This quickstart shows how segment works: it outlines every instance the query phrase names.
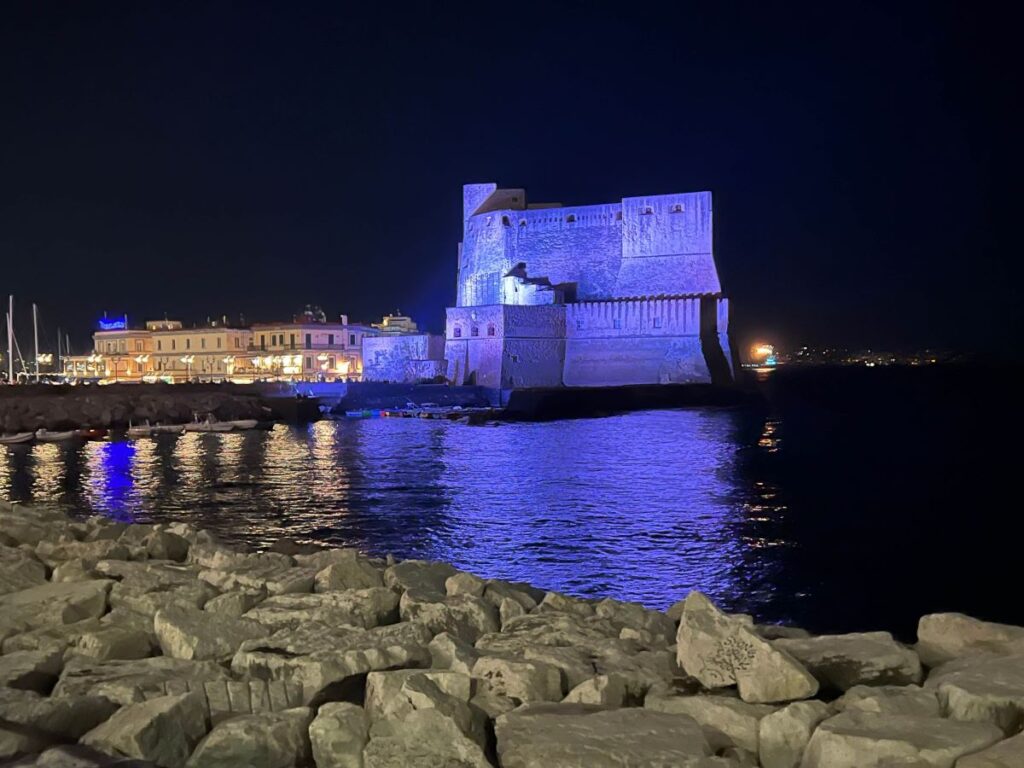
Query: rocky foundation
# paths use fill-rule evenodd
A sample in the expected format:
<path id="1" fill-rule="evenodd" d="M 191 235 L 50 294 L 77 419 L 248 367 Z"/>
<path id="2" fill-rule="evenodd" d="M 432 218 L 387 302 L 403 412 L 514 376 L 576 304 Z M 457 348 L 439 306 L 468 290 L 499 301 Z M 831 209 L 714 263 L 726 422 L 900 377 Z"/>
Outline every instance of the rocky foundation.
<path id="1" fill-rule="evenodd" d="M 21 506 L 1 505 L 0 518 L 0 764 L 44 768 L 131 766 L 238 768 L 489 768 L 853 768 L 858 767 L 1022 768 L 1024 760 L 1024 628 L 989 623 L 954 613 L 922 617 L 915 646 L 903 645 L 884 632 L 815 636 L 796 628 L 757 624 L 747 616 L 725 614 L 696 591 L 663 613 L 630 603 L 579 599 L 517 583 L 482 579 L 439 562 L 374 560 L 350 549 L 325 550 L 281 541 L 275 551 L 252 552 L 230 547 L 187 525 L 127 525 L 98 518 L 81 521 Z"/>

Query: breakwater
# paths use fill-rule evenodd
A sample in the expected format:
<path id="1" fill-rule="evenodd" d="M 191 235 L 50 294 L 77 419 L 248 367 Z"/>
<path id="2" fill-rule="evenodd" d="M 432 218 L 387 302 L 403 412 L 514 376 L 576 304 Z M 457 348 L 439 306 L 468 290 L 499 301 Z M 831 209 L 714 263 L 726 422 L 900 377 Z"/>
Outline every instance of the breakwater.
<path id="1" fill-rule="evenodd" d="M 901 644 L 884 632 L 813 636 L 799 628 L 761 625 L 749 616 L 723 613 L 699 592 L 691 592 L 664 613 L 616 600 L 585 600 L 516 583 L 481 578 L 440 562 L 367 558 L 354 549 L 327 549 L 281 539 L 263 553 L 228 545 L 186 524 L 130 525 L 96 517 L 80 519 L 20 505 L 1 504 L 0 519 L 0 757 L 20 766 L 105 766 L 127 758 L 167 768 L 244 766 L 545 768 L 635 766 L 852 768 L 885 765 L 979 768 L 1014 765 L 1024 751 L 1024 628 L 989 623 L 958 614 L 933 614 L 920 619 L 916 645 Z"/>
<path id="2" fill-rule="evenodd" d="M 291 401 L 275 396 L 280 394 L 272 385 L 162 384 L 114 384 L 105 386 L 31 385 L 0 387 L 0 432 L 13 433 L 42 428 L 56 430 L 88 427 L 123 428 L 132 423 L 183 423 L 192 421 L 196 414 L 213 413 L 217 419 L 224 420 L 256 418 L 262 420 L 277 419 Z"/>

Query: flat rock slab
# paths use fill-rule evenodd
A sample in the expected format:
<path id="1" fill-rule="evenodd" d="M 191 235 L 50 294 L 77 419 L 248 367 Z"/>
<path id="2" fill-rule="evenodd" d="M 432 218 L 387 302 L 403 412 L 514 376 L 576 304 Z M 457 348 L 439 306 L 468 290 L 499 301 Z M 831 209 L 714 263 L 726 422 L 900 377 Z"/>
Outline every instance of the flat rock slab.
<path id="1" fill-rule="evenodd" d="M 884 765 L 887 759 L 894 765 L 904 764 L 943 768 L 952 768 L 959 757 L 981 750 L 1001 740 L 1005 734 L 991 724 L 958 722 L 945 719 L 894 715 L 878 715 L 860 712 L 845 712 L 821 723 L 811 738 L 804 755 L 802 768 L 860 768 L 867 765 Z"/>
<path id="2" fill-rule="evenodd" d="M 159 697 L 145 702 L 122 707 L 108 720 L 83 736 L 80 743 L 113 755 L 121 755 L 150 761 L 163 768 L 182 768 L 196 744 L 206 733 L 206 720 L 202 697 L 194 692 L 181 695 Z"/>
<path id="3" fill-rule="evenodd" d="M 772 644 L 800 661 L 823 686 L 835 690 L 844 691 L 856 685 L 907 685 L 921 682 L 922 671 L 917 652 L 897 642 L 887 631 L 838 635 L 825 635 L 806 638 L 777 639 Z"/>
<path id="4" fill-rule="evenodd" d="M 684 601 L 677 637 L 677 659 L 680 667 L 706 687 L 714 689 L 737 685 L 742 699 L 752 703 L 772 703 L 808 698 L 817 693 L 818 683 L 808 670 L 790 655 L 757 635 L 749 622 L 728 616 L 719 610 L 701 593 L 694 591 Z"/>
<path id="5" fill-rule="evenodd" d="M 711 749 L 699 724 L 689 716 L 634 708 L 612 710 L 600 707 L 570 704 L 539 704 L 524 707 L 500 716 L 496 722 L 497 751 L 502 768 L 620 768 L 624 766 L 684 766 L 693 761 L 711 754 Z"/>
<path id="6" fill-rule="evenodd" d="M 980 651 L 1001 654 L 1024 654 L 1024 628 L 979 620 L 960 613 L 938 613 L 924 616 L 919 621 L 917 650 L 923 663 L 931 667 L 964 655 Z"/>
<path id="7" fill-rule="evenodd" d="M 452 719 L 433 709 L 425 709 L 412 712 L 402 720 L 382 720 L 373 724 L 370 731 L 370 739 L 363 751 L 363 768 L 438 768 L 442 766 L 454 768 L 492 768 L 479 744 L 464 735 Z"/>
<path id="8" fill-rule="evenodd" d="M 957 761 L 956 768 L 1024 768 L 1024 732 L 1013 737 L 1000 742 L 979 752 L 963 757 Z"/>
<path id="9" fill-rule="evenodd" d="M 747 703 L 732 697 L 711 695 L 703 696 L 666 696 L 648 695 L 644 703 L 645 709 L 654 711 L 688 715 L 700 724 L 711 747 L 715 751 L 728 747 L 736 747 L 757 754 L 759 725 L 761 719 L 777 710 L 775 706 Z"/>
<path id="10" fill-rule="evenodd" d="M 213 662 L 201 662 L 159 657 L 136 660 L 97 661 L 81 657 L 73 657 L 66 664 L 52 693 L 53 697 L 69 696 L 102 695 L 122 705 L 136 703 L 172 692 L 180 693 L 201 686 L 206 681 L 227 679 L 228 675 L 224 668 Z"/>
<path id="11" fill-rule="evenodd" d="M 220 616 L 215 613 L 184 606 L 173 606 L 156 612 L 153 624 L 155 634 L 164 655 L 180 659 L 229 661 L 244 641 L 271 635 L 271 631 L 255 621 Z"/>
<path id="12" fill-rule="evenodd" d="M 276 713 L 240 716 L 224 721 L 213 729 L 198 745 L 187 763 L 188 768 L 226 768 L 230 766 L 258 766 L 262 768 L 286 768 L 307 764 L 311 753 L 308 730 L 313 718 L 311 710 L 307 708 L 295 708 Z"/>
<path id="13" fill-rule="evenodd" d="M 854 686 L 832 704 L 838 712 L 853 710 L 876 714 L 912 715 L 922 717 L 940 717 L 942 713 L 937 695 L 934 689 L 924 689 L 917 685 L 901 686 Z"/>
<path id="14" fill-rule="evenodd" d="M 63 665 L 63 653 L 58 650 L 43 650 L 41 651 L 18 651 L 0 656 L 0 686 L 10 688 L 46 693 L 50 691 L 57 680 Z"/>
<path id="15" fill-rule="evenodd" d="M 75 740 L 110 717 L 118 709 L 116 704 L 101 696 L 72 696 L 56 698 L 44 697 L 32 692 L 6 688 L 0 690 L 0 720 L 29 728 L 60 740 Z"/>
<path id="16" fill-rule="evenodd" d="M 105 579 L 73 583 L 49 583 L 0 596 L 0 634 L 12 634 L 50 626 L 68 624 L 91 618 L 98 618 L 106 611 L 108 594 L 114 582 Z"/>
<path id="17" fill-rule="evenodd" d="M 384 575 L 384 585 L 398 592 L 402 592 L 412 589 L 416 589 L 428 591 L 441 595 L 446 594 L 446 582 L 448 578 L 457 574 L 457 569 L 447 563 L 419 560 L 406 560 L 386 568 Z"/>
<path id="18" fill-rule="evenodd" d="M 244 617 L 258 622 L 271 630 L 295 629 L 308 622 L 315 622 L 326 625 L 349 626 L 369 629 L 380 625 L 393 623 L 398 620 L 398 596 L 391 590 L 381 587 L 376 588 L 308 594 L 289 594 L 270 597 L 246 613 Z"/>
<path id="19" fill-rule="evenodd" d="M 925 684 L 926 688 L 936 691 L 944 713 L 955 720 L 994 723 L 1008 735 L 1015 733 L 1024 725 L 1024 654 L 1007 656 L 989 656 L 985 655 L 967 656 L 951 661 L 933 670 Z"/>

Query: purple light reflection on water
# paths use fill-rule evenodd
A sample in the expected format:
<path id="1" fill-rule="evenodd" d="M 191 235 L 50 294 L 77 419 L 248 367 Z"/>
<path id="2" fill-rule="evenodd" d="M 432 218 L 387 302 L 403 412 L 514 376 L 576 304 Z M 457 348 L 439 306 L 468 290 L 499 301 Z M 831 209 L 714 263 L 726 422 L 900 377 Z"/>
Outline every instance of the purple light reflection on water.
<path id="1" fill-rule="evenodd" d="M 224 538 L 264 545 L 281 534 L 357 547 L 370 553 L 444 560 L 482 576 L 520 580 L 573 594 L 619 597 L 663 608 L 696 586 L 728 605 L 747 604 L 759 567 L 756 551 L 740 532 L 752 502 L 737 480 L 740 415 L 730 411 L 694 410 L 651 412 L 555 423 L 468 427 L 444 421 L 384 420 L 321 422 L 301 428 L 278 426 L 272 433 L 190 434 L 134 442 L 89 443 L 50 452 L 43 461 L 20 461 L 17 448 L 8 446 L 0 492 L 23 500 L 104 514 L 120 520 L 186 520 L 214 530 Z"/>

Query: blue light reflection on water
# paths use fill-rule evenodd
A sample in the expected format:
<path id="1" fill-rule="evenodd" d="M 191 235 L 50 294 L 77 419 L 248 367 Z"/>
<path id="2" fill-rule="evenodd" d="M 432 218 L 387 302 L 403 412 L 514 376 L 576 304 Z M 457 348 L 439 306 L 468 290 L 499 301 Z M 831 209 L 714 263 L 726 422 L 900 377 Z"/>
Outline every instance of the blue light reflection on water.
<path id="1" fill-rule="evenodd" d="M 376 420 L 316 423 L 305 427 L 278 426 L 271 432 L 166 436 L 150 440 L 60 446 L 27 462 L 19 460 L 20 446 L 7 446 L 0 476 L 0 495 L 70 508 L 83 508 L 121 520 L 183 519 L 216 531 L 225 538 L 265 545 L 280 535 L 354 546 L 371 553 L 444 560 L 484 576 L 521 580 L 575 594 L 620 597 L 663 608 L 695 586 L 729 606 L 746 608 L 767 595 L 771 570 L 768 538 L 750 527 L 750 518 L 768 520 L 782 512 L 755 487 L 746 485 L 736 464 L 744 450 L 766 450 L 738 412 L 714 410 L 658 411 L 555 423 L 468 427 L 444 421 Z"/>

